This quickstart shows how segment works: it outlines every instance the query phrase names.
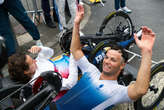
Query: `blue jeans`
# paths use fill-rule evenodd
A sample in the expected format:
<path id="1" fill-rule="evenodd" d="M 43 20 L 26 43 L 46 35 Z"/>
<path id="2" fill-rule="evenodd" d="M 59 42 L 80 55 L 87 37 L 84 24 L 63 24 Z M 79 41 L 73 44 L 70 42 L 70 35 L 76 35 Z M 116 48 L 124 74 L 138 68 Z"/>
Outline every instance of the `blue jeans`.
<path id="1" fill-rule="evenodd" d="M 4 37 L 6 46 L 8 52 L 8 56 L 9 56 L 16 52 L 15 41 L 13 35 L 14 35 L 11 27 L 8 13 L 10 13 L 19 23 L 23 25 L 23 26 L 27 31 L 32 36 L 34 40 L 38 40 L 40 39 L 40 35 L 38 30 L 34 23 L 31 20 L 28 16 L 20 0 L 5 0 L 5 2 L 1 5 L 0 6 L 0 35 Z"/>
<path id="2" fill-rule="evenodd" d="M 126 3 L 125 5 L 125 0 L 115 0 L 115 8 L 117 11 L 120 7 L 122 7 L 120 8 L 125 7 Z"/>

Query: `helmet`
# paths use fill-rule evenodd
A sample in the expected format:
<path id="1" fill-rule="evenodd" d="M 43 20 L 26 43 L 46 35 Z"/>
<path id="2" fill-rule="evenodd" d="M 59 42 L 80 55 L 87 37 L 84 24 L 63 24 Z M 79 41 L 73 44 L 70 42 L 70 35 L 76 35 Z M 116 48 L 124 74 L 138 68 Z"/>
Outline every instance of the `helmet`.
<path id="1" fill-rule="evenodd" d="M 51 89 L 57 91 L 55 92 L 59 92 L 61 87 L 62 87 L 62 75 L 61 77 L 60 73 L 52 71 L 45 71 L 44 73 L 43 71 L 34 83 L 32 88 L 32 92 L 35 94 L 42 90 L 44 88 L 48 86 L 49 84 L 51 87 Z"/>
<path id="2" fill-rule="evenodd" d="M 72 35 L 72 29 L 68 30 L 65 30 L 60 33 L 59 34 L 58 38 L 59 36 L 59 44 L 60 46 L 62 51 L 65 52 L 69 52 L 70 51 L 70 47 Z"/>

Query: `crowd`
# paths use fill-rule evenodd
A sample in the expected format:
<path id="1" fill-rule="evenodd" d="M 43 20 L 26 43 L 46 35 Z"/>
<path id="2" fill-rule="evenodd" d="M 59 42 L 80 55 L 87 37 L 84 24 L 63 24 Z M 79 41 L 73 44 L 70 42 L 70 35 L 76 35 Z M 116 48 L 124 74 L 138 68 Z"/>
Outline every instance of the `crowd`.
<path id="1" fill-rule="evenodd" d="M 134 36 L 137 46 L 140 48 L 142 57 L 140 66 L 136 82 L 126 87 L 118 84 L 117 81 L 118 77 L 125 66 L 128 59 L 127 54 L 122 47 L 118 46 L 117 44 L 113 44 L 109 50 L 108 49 L 102 63 L 102 71 L 101 71 L 88 61 L 83 52 L 81 48 L 80 40 L 79 36 L 80 30 L 80 24 L 84 16 L 84 9 L 83 5 L 79 4 L 77 5 L 75 0 L 58 0 L 53 0 L 53 15 L 54 21 L 58 22 L 60 27 L 60 31 L 73 28 L 71 44 L 70 51 L 71 52 L 69 60 L 69 75 L 67 76 L 62 73 L 62 87 L 60 91 L 64 96 L 56 101 L 56 106 L 59 110 L 63 110 L 68 109 L 68 107 L 72 110 L 78 110 L 80 106 L 68 106 L 72 103 L 80 103 L 82 108 L 79 109 L 86 110 L 103 110 L 109 108 L 114 105 L 119 103 L 126 102 L 135 101 L 147 92 L 149 85 L 152 53 L 152 49 L 155 41 L 155 35 L 152 30 L 145 26 L 142 27 L 142 38 L 140 39 L 137 38 L 136 33 Z M 44 47 L 40 39 L 40 35 L 38 29 L 28 16 L 20 0 L 0 0 L 0 34 L 6 39 L 5 41 L 8 52 L 8 69 L 11 79 L 22 83 L 26 83 L 34 79 L 39 76 L 42 72 L 49 71 L 55 71 L 55 66 L 49 59 L 54 53 L 52 48 Z M 8 12 L 13 16 L 20 22 L 33 38 L 36 42 L 36 46 L 32 46 L 29 52 L 34 53 L 38 53 L 37 59 L 34 59 L 27 54 L 21 53 L 16 53 L 16 50 L 14 41 L 13 32 L 10 24 L 9 17 Z M 56 28 L 56 27 L 51 18 L 49 0 L 42 0 L 42 6 L 46 23 L 47 26 L 51 28 Z M 125 0 L 115 0 L 115 9 L 124 11 L 130 14 L 131 10 L 127 8 L 125 4 Z M 65 5 L 66 1 L 67 1 L 69 9 L 71 14 L 71 18 L 68 23 L 66 23 L 65 16 Z M 65 98 L 71 97 L 70 96 L 81 100 L 81 103 L 73 100 L 68 102 Z M 82 80 L 78 81 L 78 69 L 79 67 L 83 75 Z M 78 91 L 81 95 L 72 95 L 76 90 L 74 85 L 80 89 Z M 89 96 L 89 98 L 93 98 L 95 100 L 90 100 L 85 96 Z M 83 90 L 83 92 L 79 92 L 79 91 Z M 70 90 L 71 92 L 66 92 Z"/>
<path id="2" fill-rule="evenodd" d="M 0 13 L 1 17 L 0 18 L 0 35 L 4 37 L 5 39 L 5 43 L 7 48 L 8 54 L 8 56 L 10 56 L 14 53 L 16 52 L 16 48 L 14 38 L 14 33 L 10 23 L 9 14 L 13 16 L 19 23 L 23 25 L 23 26 L 36 42 L 36 45 L 41 46 L 39 45 L 43 45 L 40 39 L 40 35 L 38 29 L 28 16 L 25 9 L 22 4 L 20 0 L 1 0 L 0 7 Z M 53 23 L 56 22 L 60 25 L 59 26 L 60 31 L 63 31 L 67 29 L 72 29 L 73 27 L 73 21 L 75 17 L 77 0 L 62 0 L 64 1 L 58 0 L 52 0 L 53 12 L 53 19 L 52 21 L 51 13 L 51 9 L 50 5 L 49 0 L 41 0 L 41 7 L 42 7 L 45 20 L 47 26 L 51 28 L 56 28 L 56 25 Z M 126 7 L 126 5 L 125 0 L 115 0 L 115 10 L 121 10 L 126 12 L 129 13 L 132 11 Z M 67 11 L 68 13 L 68 10 L 64 10 L 67 8 L 65 7 L 69 8 L 70 14 L 71 14 L 71 18 L 69 20 L 67 24 L 66 20 L 66 17 L 65 12 Z"/>

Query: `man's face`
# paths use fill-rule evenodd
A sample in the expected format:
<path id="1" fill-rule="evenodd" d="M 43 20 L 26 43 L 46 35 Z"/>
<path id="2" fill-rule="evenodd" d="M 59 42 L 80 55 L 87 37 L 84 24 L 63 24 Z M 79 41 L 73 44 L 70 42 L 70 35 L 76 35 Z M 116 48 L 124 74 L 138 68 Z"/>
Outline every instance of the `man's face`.
<path id="1" fill-rule="evenodd" d="M 103 73 L 106 75 L 110 76 L 118 73 L 123 69 L 125 64 L 124 63 L 123 59 L 120 52 L 118 51 L 120 50 L 114 50 L 110 49 L 112 50 L 108 50 L 105 57 L 103 61 Z"/>
<path id="2" fill-rule="evenodd" d="M 32 77 L 36 70 L 37 69 L 36 60 L 32 59 L 29 55 L 26 55 L 26 63 L 28 64 L 29 68 L 29 70 L 25 71 L 25 75 L 26 74 L 31 77 Z"/>

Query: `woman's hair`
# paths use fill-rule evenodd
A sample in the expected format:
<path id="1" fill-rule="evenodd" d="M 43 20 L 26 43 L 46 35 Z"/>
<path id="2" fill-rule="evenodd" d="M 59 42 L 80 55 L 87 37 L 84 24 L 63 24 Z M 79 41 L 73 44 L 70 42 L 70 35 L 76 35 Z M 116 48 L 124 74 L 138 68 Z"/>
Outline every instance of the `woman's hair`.
<path id="1" fill-rule="evenodd" d="M 17 81 L 21 83 L 27 83 L 31 78 L 25 74 L 24 75 L 24 71 L 27 71 L 29 68 L 28 64 L 26 62 L 26 54 L 22 53 L 16 53 L 9 57 L 8 62 L 8 68 L 9 74 L 11 79 L 17 82 Z"/>

